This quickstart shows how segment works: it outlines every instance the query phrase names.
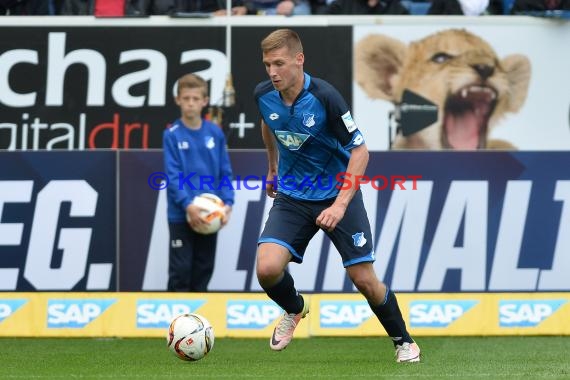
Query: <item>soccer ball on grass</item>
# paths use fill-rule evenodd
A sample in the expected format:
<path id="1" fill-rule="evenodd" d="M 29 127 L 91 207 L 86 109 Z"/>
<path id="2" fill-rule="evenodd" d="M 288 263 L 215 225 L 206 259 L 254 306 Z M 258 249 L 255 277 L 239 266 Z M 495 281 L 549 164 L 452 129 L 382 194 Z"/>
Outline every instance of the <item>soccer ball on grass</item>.
<path id="1" fill-rule="evenodd" d="M 171 322 L 168 330 L 167 339 L 168 348 L 179 358 L 186 361 L 196 361 L 201 359 L 207 355 L 212 349 L 214 345 L 214 333 L 211 325 L 206 318 L 200 315 L 192 313 L 177 315 Z"/>

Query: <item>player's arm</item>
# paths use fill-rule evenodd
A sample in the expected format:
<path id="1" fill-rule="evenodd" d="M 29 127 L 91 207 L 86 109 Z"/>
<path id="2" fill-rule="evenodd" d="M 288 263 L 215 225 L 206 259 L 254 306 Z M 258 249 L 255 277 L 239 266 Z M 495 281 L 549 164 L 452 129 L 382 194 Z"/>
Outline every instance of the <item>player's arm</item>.
<path id="1" fill-rule="evenodd" d="M 262 134 L 262 138 L 266 148 L 268 161 L 268 171 L 266 185 L 266 192 L 269 197 L 275 198 L 277 191 L 276 182 L 273 181 L 277 178 L 278 160 L 278 150 L 276 144 L 275 138 L 273 134 L 270 130 L 266 123 L 262 119 L 261 124 Z"/>
<path id="2" fill-rule="evenodd" d="M 358 178 L 363 178 L 369 159 L 369 153 L 366 145 L 362 144 L 352 149 L 346 172 L 351 180 L 351 186 L 342 186 L 333 205 L 337 204 L 345 209 L 347 208 L 354 195 L 359 188 Z"/>
<path id="3" fill-rule="evenodd" d="M 363 176 L 368 163 L 369 154 L 362 135 L 353 119 L 349 108 L 341 94 L 333 87 L 329 87 L 327 91 L 323 91 L 323 96 L 325 99 L 328 126 L 345 150 L 350 151 L 350 157 L 347 165 L 345 178 L 351 181 L 343 182 L 335 201 L 330 207 L 322 211 L 316 221 L 317 225 L 326 230 L 332 231 L 343 217 L 349 204 L 358 190 L 360 185 L 359 180 Z"/>
<path id="4" fill-rule="evenodd" d="M 362 178 L 368 163 L 369 157 L 369 151 L 364 143 L 351 149 L 351 154 L 346 171 L 346 176 L 351 179 L 351 186 L 342 186 L 333 204 L 328 208 L 322 211 L 316 221 L 317 225 L 326 230 L 332 231 L 344 216 L 347 208 L 359 187 L 359 183 L 353 179 Z"/>

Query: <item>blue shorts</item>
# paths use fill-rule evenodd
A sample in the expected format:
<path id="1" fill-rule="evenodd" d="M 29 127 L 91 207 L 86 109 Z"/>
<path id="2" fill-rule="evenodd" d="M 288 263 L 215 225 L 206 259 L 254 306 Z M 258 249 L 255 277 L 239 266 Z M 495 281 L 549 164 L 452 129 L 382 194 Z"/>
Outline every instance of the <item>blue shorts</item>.
<path id="1" fill-rule="evenodd" d="M 292 256 L 292 261 L 301 263 L 307 246 L 309 242 L 320 228 L 316 224 L 316 219 L 322 211 L 332 205 L 334 199 L 322 201 L 303 201 L 292 198 L 279 193 L 275 199 L 263 231 L 257 244 L 271 242 L 287 247 Z M 363 262 L 374 262 L 375 260 L 370 226 L 362 198 L 362 194 L 359 190 L 354 196 L 347 209 L 343 218 L 332 232 L 324 231 L 341 255 L 344 267 Z"/>

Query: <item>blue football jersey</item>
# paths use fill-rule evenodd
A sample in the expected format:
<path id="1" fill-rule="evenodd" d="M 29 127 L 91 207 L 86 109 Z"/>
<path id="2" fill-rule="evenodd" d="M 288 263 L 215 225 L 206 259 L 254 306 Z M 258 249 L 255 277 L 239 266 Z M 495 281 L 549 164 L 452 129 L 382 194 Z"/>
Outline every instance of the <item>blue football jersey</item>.
<path id="1" fill-rule="evenodd" d="M 364 139 L 353 120 L 347 103 L 337 90 L 330 84 L 322 79 L 314 78 L 305 73 L 303 90 L 291 106 L 284 105 L 279 92 L 275 90 L 270 80 L 259 83 L 254 93 L 257 106 L 264 121 L 275 136 L 279 152 L 278 175 L 278 191 L 295 199 L 308 200 L 321 200 L 333 198 L 338 194 L 341 176 L 346 170 L 350 156 L 351 149 L 364 143 Z"/>

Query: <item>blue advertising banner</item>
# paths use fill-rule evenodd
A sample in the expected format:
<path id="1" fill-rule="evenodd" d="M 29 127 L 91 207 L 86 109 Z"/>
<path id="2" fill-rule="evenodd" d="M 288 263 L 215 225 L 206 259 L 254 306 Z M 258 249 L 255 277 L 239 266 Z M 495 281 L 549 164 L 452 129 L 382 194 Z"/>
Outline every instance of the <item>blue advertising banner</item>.
<path id="1" fill-rule="evenodd" d="M 534 292 L 569 291 L 570 243 L 570 152 L 393 152 L 372 152 L 366 177 L 359 179 L 372 229 L 377 274 L 395 290 L 402 292 Z M 161 151 L 133 151 L 108 152 L 7 152 L 0 154 L 0 289 L 21 291 L 72 290 L 166 291 L 169 241 L 166 214 L 166 192 L 152 187 L 148 179 L 163 172 Z M 265 193 L 262 180 L 266 172 L 266 156 L 264 151 L 232 151 L 236 199 L 230 223 L 219 232 L 215 270 L 209 287 L 210 291 L 261 292 L 255 274 L 256 242 L 272 203 Z M 355 292 L 341 265 L 338 251 L 320 231 L 309 244 L 303 265 L 291 264 L 290 269 L 300 290 L 306 292 Z M 340 185 L 353 186 L 356 179 L 346 176 Z"/>
<path id="2" fill-rule="evenodd" d="M 166 204 L 157 205 L 160 192 L 149 186 L 149 178 L 153 178 L 152 173 L 163 173 L 163 160 L 161 151 L 152 150 L 147 152 L 137 151 L 124 151 L 120 153 L 119 167 L 120 179 L 119 204 L 119 218 L 121 237 L 119 244 L 120 249 L 119 262 L 119 289 L 141 290 L 143 280 L 150 251 L 155 251 L 157 256 L 168 261 L 168 241 L 157 247 L 152 243 L 152 235 L 157 234 L 167 237 L 168 233 L 166 214 L 166 209 L 163 210 L 165 218 L 156 218 L 157 206 L 165 208 Z"/>
<path id="3" fill-rule="evenodd" d="M 75 291 L 116 290 L 115 272 L 116 262 L 116 202 L 115 198 L 116 178 L 115 162 L 117 152 L 68 152 L 56 154 L 49 152 L 5 152 L 0 155 L 0 290 L 34 291 L 63 290 Z"/>
<path id="4" fill-rule="evenodd" d="M 417 152 L 412 154 L 375 154 L 368 169 L 373 173 L 386 173 L 392 175 L 421 175 L 417 191 L 405 191 L 381 192 L 377 198 L 376 231 L 377 270 L 394 288 L 406 291 L 546 291 L 570 289 L 570 279 L 561 272 L 570 264 L 570 217 L 568 205 L 570 198 L 570 155 L 566 152 L 488 152 L 481 154 L 472 152 L 440 153 Z"/>
<path id="5" fill-rule="evenodd" d="M 562 272 L 570 266 L 570 215 L 566 200 L 570 200 L 570 152 L 553 152 L 386 152 L 371 154 L 366 178 L 361 179 L 363 194 L 374 234 L 373 238 L 377 260 L 375 264 L 378 275 L 397 291 L 446 292 L 561 291 L 570 290 L 570 278 Z M 215 270 L 209 290 L 222 291 L 261 291 L 255 276 L 255 262 L 256 240 L 262 228 L 271 203 L 265 195 L 261 180 L 266 173 L 265 152 L 232 152 L 236 198 L 231 221 L 219 234 Z M 137 261 L 146 260 L 144 274 L 126 269 L 121 281 L 128 291 L 166 289 L 168 236 L 166 224 L 165 192 L 157 190 L 158 195 L 143 189 L 136 192 L 146 198 L 139 203 L 155 212 L 150 235 L 124 232 L 130 228 L 122 228 L 122 254 L 137 255 Z M 325 235 L 319 232 L 309 246 L 303 265 L 291 264 L 290 269 L 300 290 L 319 292 L 354 292 L 353 288 L 340 263 L 338 253 Z M 144 184 L 154 169 L 147 166 L 148 174 L 139 169 L 140 178 L 129 182 Z M 134 204 L 132 211 L 124 210 L 122 214 L 142 215 Z M 145 224 L 147 230 L 151 223 L 143 218 L 137 221 L 138 227 Z M 138 162 L 133 162 L 132 174 L 143 166 Z M 153 162 L 158 166 L 159 156 Z"/>

